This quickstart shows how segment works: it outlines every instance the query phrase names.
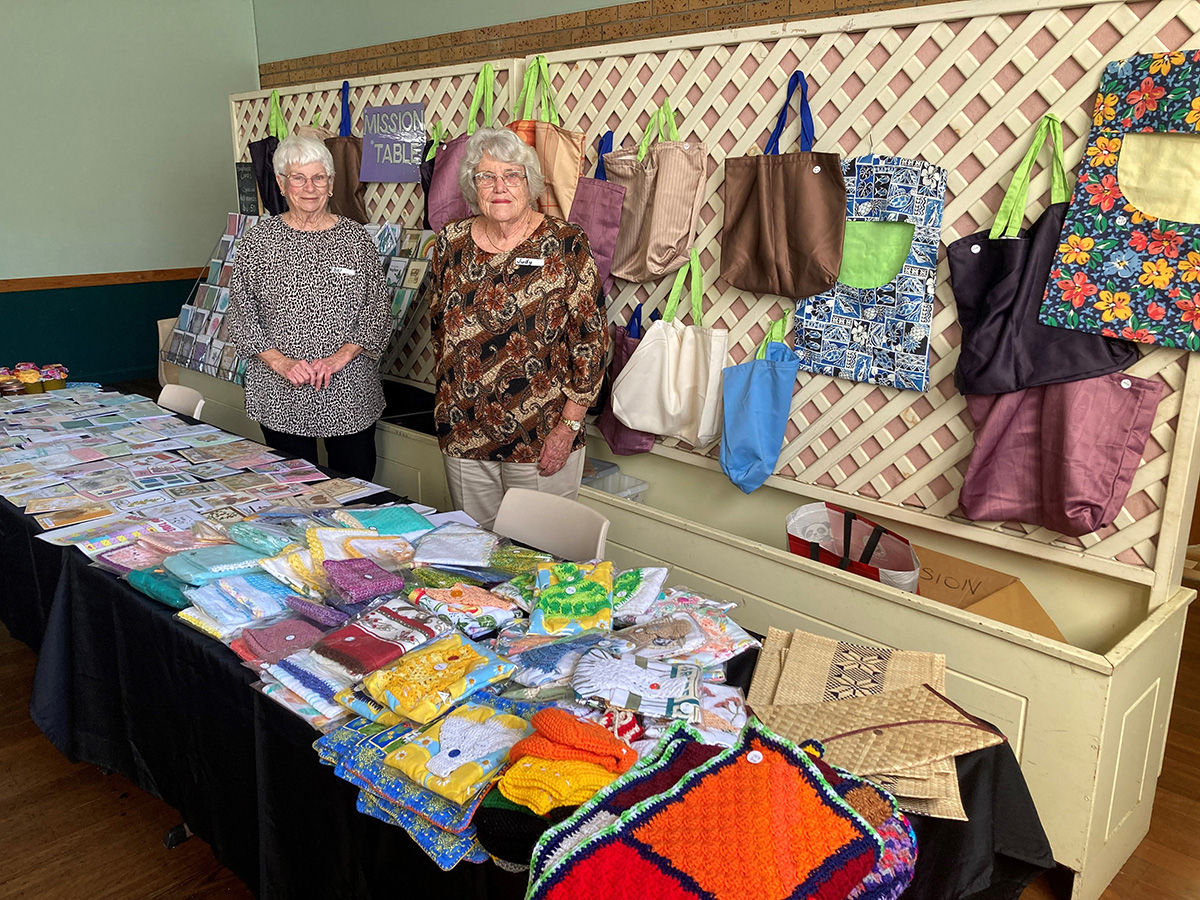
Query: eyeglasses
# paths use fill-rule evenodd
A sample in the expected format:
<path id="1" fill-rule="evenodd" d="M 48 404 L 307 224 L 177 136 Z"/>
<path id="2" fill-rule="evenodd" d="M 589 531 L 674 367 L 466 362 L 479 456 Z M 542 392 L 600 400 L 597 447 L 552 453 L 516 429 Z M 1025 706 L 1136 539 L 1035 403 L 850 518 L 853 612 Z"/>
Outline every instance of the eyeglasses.
<path id="1" fill-rule="evenodd" d="M 308 177 L 302 174 L 294 173 L 287 176 L 287 179 L 292 186 L 296 188 L 301 188 L 310 182 L 316 187 L 320 188 L 326 186 L 330 180 L 328 175 L 323 173 Z"/>
<path id="2" fill-rule="evenodd" d="M 477 172 L 472 176 L 479 189 L 493 190 L 498 180 L 502 178 L 505 184 L 510 188 L 516 188 L 527 178 L 526 173 L 520 169 L 511 169 L 499 174 L 487 171 Z"/>

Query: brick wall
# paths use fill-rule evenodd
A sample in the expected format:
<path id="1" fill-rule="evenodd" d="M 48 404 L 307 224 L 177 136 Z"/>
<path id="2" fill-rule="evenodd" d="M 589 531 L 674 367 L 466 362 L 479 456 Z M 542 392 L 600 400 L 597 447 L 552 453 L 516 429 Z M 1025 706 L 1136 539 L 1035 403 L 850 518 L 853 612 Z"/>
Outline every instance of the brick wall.
<path id="1" fill-rule="evenodd" d="M 335 80 L 457 63 L 524 56 L 535 53 L 669 35 L 938 3 L 949 0 L 752 0 L 744 3 L 725 0 L 640 0 L 625 4 L 354 49 L 262 64 L 259 68 L 261 87 L 267 88 Z"/>

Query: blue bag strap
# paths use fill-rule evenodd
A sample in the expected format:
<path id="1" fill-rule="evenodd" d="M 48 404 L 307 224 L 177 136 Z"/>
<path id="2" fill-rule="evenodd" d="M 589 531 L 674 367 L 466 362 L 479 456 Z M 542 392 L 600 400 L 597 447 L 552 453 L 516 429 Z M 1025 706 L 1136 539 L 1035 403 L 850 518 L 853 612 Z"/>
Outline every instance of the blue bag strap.
<path id="1" fill-rule="evenodd" d="M 764 151 L 764 155 L 779 155 L 779 140 L 785 125 L 792 97 L 797 87 L 801 89 L 801 98 L 799 112 L 801 124 L 800 150 L 806 152 L 812 149 L 815 138 L 815 128 L 808 97 L 808 86 L 803 71 L 797 70 L 789 79 L 786 97 L 769 140 Z"/>
<path id="2" fill-rule="evenodd" d="M 341 91 L 341 119 L 339 129 L 339 137 L 351 136 L 351 117 L 349 99 L 349 94 L 350 90 L 348 80 L 344 80 Z"/>
<path id="3" fill-rule="evenodd" d="M 609 130 L 600 138 L 598 146 L 598 161 L 595 174 L 595 178 L 602 181 L 606 180 L 606 173 L 604 163 L 604 154 L 613 151 L 614 132 Z"/>
<path id="4" fill-rule="evenodd" d="M 640 301 L 631 314 L 627 328 L 627 333 L 630 338 L 637 339 L 641 338 L 643 329 L 642 324 L 643 305 Z"/>

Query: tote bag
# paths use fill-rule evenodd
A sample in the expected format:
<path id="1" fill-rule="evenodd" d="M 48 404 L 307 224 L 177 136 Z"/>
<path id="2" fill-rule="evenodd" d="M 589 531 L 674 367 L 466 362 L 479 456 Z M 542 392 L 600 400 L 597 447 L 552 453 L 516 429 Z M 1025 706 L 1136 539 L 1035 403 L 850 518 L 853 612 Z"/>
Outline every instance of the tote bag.
<path id="1" fill-rule="evenodd" d="M 796 508 L 786 516 L 789 552 L 910 592 L 919 593 L 920 563 L 908 540 L 872 521 L 829 503 L 814 503 Z"/>
<path id="2" fill-rule="evenodd" d="M 603 160 L 608 181 L 625 186 L 626 191 L 612 269 L 614 276 L 633 282 L 646 282 L 678 269 L 687 263 L 689 250 L 693 245 L 706 182 L 708 154 L 705 143 L 692 140 L 681 142 L 672 107 L 667 99 L 652 118 L 640 143 L 635 149 L 620 148 L 604 155 Z M 660 138 L 652 144 L 656 131 Z"/>
<path id="3" fill-rule="evenodd" d="M 427 199 L 429 195 L 431 182 L 434 169 L 436 153 L 447 137 L 440 120 L 433 123 L 430 135 L 427 139 L 422 151 L 422 160 L 419 166 L 422 193 Z M 427 230 L 432 230 L 430 225 L 428 203 L 426 203 L 423 213 L 423 227 Z"/>
<path id="4" fill-rule="evenodd" d="M 481 68 L 468 114 L 466 133 L 444 143 L 436 152 L 429 189 L 426 195 L 426 208 L 430 230 L 440 231 L 448 222 L 468 217 L 472 214 L 458 184 L 458 169 L 465 152 L 466 142 L 476 129 L 476 118 L 482 105 L 484 127 L 492 127 L 495 77 L 492 65 L 485 63 Z"/>
<path id="5" fill-rule="evenodd" d="M 784 340 L 789 328 L 790 312 L 783 317 L 772 324 L 753 359 L 725 369 L 723 375 L 724 427 L 720 457 L 721 467 L 733 484 L 747 494 L 759 488 L 775 470 L 785 435 L 792 396 L 800 362 Z"/>
<path id="6" fill-rule="evenodd" d="M 655 434 L 629 428 L 619 421 L 614 412 L 610 389 L 608 400 L 596 423 L 598 429 L 613 453 L 619 455 L 630 455 L 647 452 L 654 446 Z M 618 378 L 640 343 L 642 335 L 642 304 L 638 303 L 631 315 L 628 326 L 617 326 L 613 344 L 613 357 L 610 370 L 613 379 Z"/>
<path id="7" fill-rule="evenodd" d="M 707 447 L 720 436 L 722 416 L 721 378 L 726 359 L 727 331 L 702 326 L 702 307 L 701 268 L 698 254 L 694 248 L 690 254 L 690 265 L 680 270 L 674 282 L 662 319 L 651 325 L 613 386 L 613 409 L 617 419 L 629 428 L 680 439 L 697 448 Z M 675 318 L 684 282 L 690 272 L 693 326 L 686 326 Z"/>
<path id="8" fill-rule="evenodd" d="M 280 141 L 289 135 L 281 109 L 279 92 L 274 90 L 271 92 L 268 126 L 269 137 L 250 142 L 248 148 L 263 207 L 272 215 L 278 215 L 288 210 L 288 205 L 279 187 L 273 165 L 273 157 Z"/>
<path id="9" fill-rule="evenodd" d="M 603 154 L 612 148 L 613 134 L 610 130 L 599 140 L 600 157 L 595 178 L 581 177 L 578 181 L 568 220 L 584 229 L 598 270 L 605 295 L 611 292 L 613 284 L 611 269 L 614 252 L 619 233 L 622 207 L 625 191 L 624 187 L 607 181 L 604 176 L 603 163 Z"/>
<path id="10" fill-rule="evenodd" d="M 991 230 L 963 237 L 947 247 L 950 278 L 963 335 L 954 381 L 961 394 L 998 394 L 1046 384 L 1089 378 L 1126 368 L 1139 358 L 1135 347 L 1124 341 L 1042 325 L 1037 318 L 1048 275 L 1057 251 L 1069 194 L 1065 170 L 1060 120 L 1049 113 L 1043 117 L 1025 157 L 1016 170 Z M 1023 230 L 1031 170 L 1047 137 L 1052 143 L 1051 204 L 1028 230 Z"/>
<path id="11" fill-rule="evenodd" d="M 352 135 L 349 96 L 350 89 L 348 81 L 344 81 L 341 91 L 341 116 L 338 136 L 326 139 L 325 143 L 333 158 L 336 172 L 334 187 L 329 206 L 330 211 L 363 224 L 369 221 L 365 203 L 366 186 L 360 179 L 362 156 L 362 138 Z"/>
<path id="12" fill-rule="evenodd" d="M 552 94 L 547 64 L 544 56 L 539 55 L 527 68 L 523 88 L 514 108 L 514 121 L 507 126 L 536 151 L 545 183 L 545 193 L 537 202 L 541 212 L 566 220 L 572 207 L 579 180 L 583 172 L 587 136 L 583 133 L 563 128 Z M 540 118 L 535 120 L 533 116 L 535 103 L 540 96 Z"/>
<path id="13" fill-rule="evenodd" d="M 796 71 L 789 80 L 786 97 L 763 155 L 727 158 L 725 177 L 725 216 L 721 248 L 721 278 L 731 286 L 759 293 L 777 294 L 792 299 L 808 298 L 834 287 L 841 263 L 846 216 L 846 191 L 838 154 L 811 152 L 815 135 L 804 73 Z M 793 94 L 799 85 L 801 92 L 799 117 L 801 124 L 800 151 L 780 155 L 779 144 Z"/>

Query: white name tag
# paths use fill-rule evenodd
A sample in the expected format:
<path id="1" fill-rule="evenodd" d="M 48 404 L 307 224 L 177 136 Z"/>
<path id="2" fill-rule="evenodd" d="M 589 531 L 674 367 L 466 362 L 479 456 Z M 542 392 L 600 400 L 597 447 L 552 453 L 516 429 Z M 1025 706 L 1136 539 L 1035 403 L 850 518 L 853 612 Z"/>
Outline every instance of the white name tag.
<path id="1" fill-rule="evenodd" d="M 331 269 L 331 273 L 348 276 L 352 276 L 356 274 L 355 270 L 347 268 L 334 266 Z"/>
<path id="2" fill-rule="evenodd" d="M 540 258 L 518 257 L 515 261 L 516 266 L 523 266 L 544 267 L 544 259 Z"/>

